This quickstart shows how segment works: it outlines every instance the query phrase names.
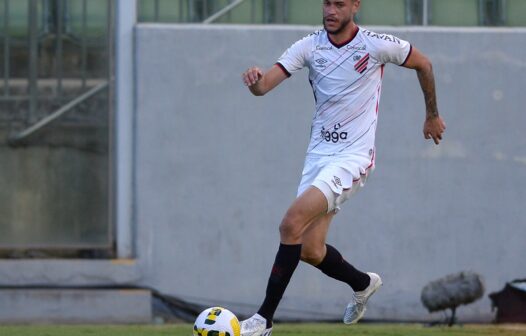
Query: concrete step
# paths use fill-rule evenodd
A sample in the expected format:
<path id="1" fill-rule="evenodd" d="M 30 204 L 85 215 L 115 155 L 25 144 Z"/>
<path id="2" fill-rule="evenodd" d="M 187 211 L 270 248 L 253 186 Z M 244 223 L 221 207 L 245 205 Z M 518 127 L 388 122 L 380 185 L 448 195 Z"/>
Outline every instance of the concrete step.
<path id="1" fill-rule="evenodd" d="M 63 323 L 67 324 L 88 323 L 102 323 L 106 324 L 113 323 L 150 323 L 152 316 L 151 291 L 138 289 L 15 289 L 0 289 L 0 323 Z"/>

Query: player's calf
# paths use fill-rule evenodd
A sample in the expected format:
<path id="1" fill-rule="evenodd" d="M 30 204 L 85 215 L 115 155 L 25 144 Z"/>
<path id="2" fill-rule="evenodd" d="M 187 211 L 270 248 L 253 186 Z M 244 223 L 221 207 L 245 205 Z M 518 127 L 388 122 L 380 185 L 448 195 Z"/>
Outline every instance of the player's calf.
<path id="1" fill-rule="evenodd" d="M 301 259 L 302 261 L 314 266 L 320 264 L 323 260 L 325 256 L 325 244 L 319 247 L 314 246 L 310 245 L 304 243 L 302 246 L 301 255 Z"/>

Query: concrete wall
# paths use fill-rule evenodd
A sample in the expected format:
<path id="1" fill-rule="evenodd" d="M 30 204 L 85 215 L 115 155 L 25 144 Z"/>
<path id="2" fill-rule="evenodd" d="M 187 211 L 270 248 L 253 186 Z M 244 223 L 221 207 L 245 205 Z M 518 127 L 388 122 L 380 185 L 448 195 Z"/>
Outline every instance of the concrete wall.
<path id="1" fill-rule="evenodd" d="M 295 195 L 307 144 L 313 101 L 305 72 L 294 76 L 264 98 L 252 97 L 241 83 L 240 75 L 249 65 L 271 66 L 288 45 L 315 29 L 311 27 L 265 27 L 145 25 L 137 27 L 136 212 L 138 258 L 150 267 L 144 282 L 164 292 L 209 305 L 223 304 L 244 315 L 256 310 L 263 297 L 268 274 L 278 246 L 278 223 Z M 377 168 L 365 188 L 335 217 L 328 240 L 352 263 L 364 270 L 380 272 L 386 284 L 370 303 L 367 319 L 418 320 L 443 316 L 429 316 L 420 302 L 420 291 L 428 281 L 462 270 L 473 270 L 484 277 L 488 293 L 502 288 L 507 280 L 526 276 L 524 201 L 526 197 L 526 138 L 523 133 L 526 117 L 523 89 L 526 85 L 525 30 L 374 28 L 409 40 L 431 58 L 435 70 L 440 110 L 449 126 L 443 143 L 437 147 L 422 138 L 424 105 L 415 72 L 389 64 L 386 69 L 377 140 Z M 308 265 L 301 264 L 293 277 L 276 318 L 338 319 L 351 293 L 347 286 L 333 281 Z M 459 309 L 462 319 L 491 321 L 492 315 L 487 296 L 475 304 Z"/>
<path id="2" fill-rule="evenodd" d="M 149 323 L 151 319 L 151 293 L 145 290 L 77 289 L 0 289 L 0 323 L 14 323 L 18 324 L 31 323 L 87 324 L 98 323 L 112 324 L 119 323 Z"/>

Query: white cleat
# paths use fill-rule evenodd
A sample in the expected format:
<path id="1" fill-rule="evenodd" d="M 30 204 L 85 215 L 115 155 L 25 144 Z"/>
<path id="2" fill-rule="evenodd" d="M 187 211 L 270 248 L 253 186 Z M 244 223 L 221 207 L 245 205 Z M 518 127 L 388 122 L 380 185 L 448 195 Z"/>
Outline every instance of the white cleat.
<path id="1" fill-rule="evenodd" d="M 240 336 L 270 336 L 272 333 L 272 328 L 266 328 L 266 319 L 258 314 L 254 314 L 253 316 L 245 320 L 241 321 Z"/>
<path id="2" fill-rule="evenodd" d="M 371 279 L 368 287 L 362 291 L 356 292 L 354 293 L 350 303 L 346 307 L 343 319 L 344 324 L 353 324 L 358 322 L 363 316 L 366 310 L 366 304 L 370 296 L 371 296 L 379 289 L 382 284 L 382 281 L 379 275 L 375 273 L 371 273 L 367 272 Z"/>

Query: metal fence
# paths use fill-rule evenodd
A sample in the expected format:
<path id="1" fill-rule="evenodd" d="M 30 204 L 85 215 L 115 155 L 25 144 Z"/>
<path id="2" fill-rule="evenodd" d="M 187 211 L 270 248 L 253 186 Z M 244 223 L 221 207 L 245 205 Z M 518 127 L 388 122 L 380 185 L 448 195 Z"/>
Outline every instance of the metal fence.
<path id="1" fill-rule="evenodd" d="M 91 96 L 85 94 L 98 86 L 96 93 L 107 87 L 111 72 L 109 59 L 112 41 L 111 24 L 112 0 L 2 0 L 0 4 L 2 50 L 0 54 L 1 74 L 0 117 L 4 120 L 17 121 L 28 126 L 50 115 L 58 117 Z M 22 108 L 20 113 L 12 114 L 14 105 Z M 46 110 L 48 106 L 56 111 Z"/>
<path id="2" fill-rule="evenodd" d="M 146 22 L 194 22 L 251 23 L 318 24 L 321 5 L 322 0 L 150 0 L 139 0 L 139 21 Z M 367 0 L 362 3 L 362 8 L 374 10 L 377 14 L 372 16 L 358 14 L 358 20 L 363 24 L 410 25 L 444 25 L 469 26 L 474 25 L 489 26 L 526 25 L 526 12 L 522 13 L 525 19 L 509 20 L 508 15 L 510 11 L 522 10 L 526 11 L 526 1 L 522 0 Z M 465 11 L 466 16 L 465 20 L 449 20 L 440 14 L 448 11 Z M 393 21 L 391 8 L 403 8 L 400 19 Z"/>
<path id="3" fill-rule="evenodd" d="M 0 258 L 11 255 L 16 250 L 15 257 L 25 257 L 33 250 L 55 251 L 53 256 L 82 257 L 88 252 L 96 251 L 97 255 L 113 255 L 114 230 L 109 212 L 111 203 L 112 111 L 112 94 L 114 27 L 114 0 L 0 0 L 0 151 L 2 155 L 0 181 Z"/>

